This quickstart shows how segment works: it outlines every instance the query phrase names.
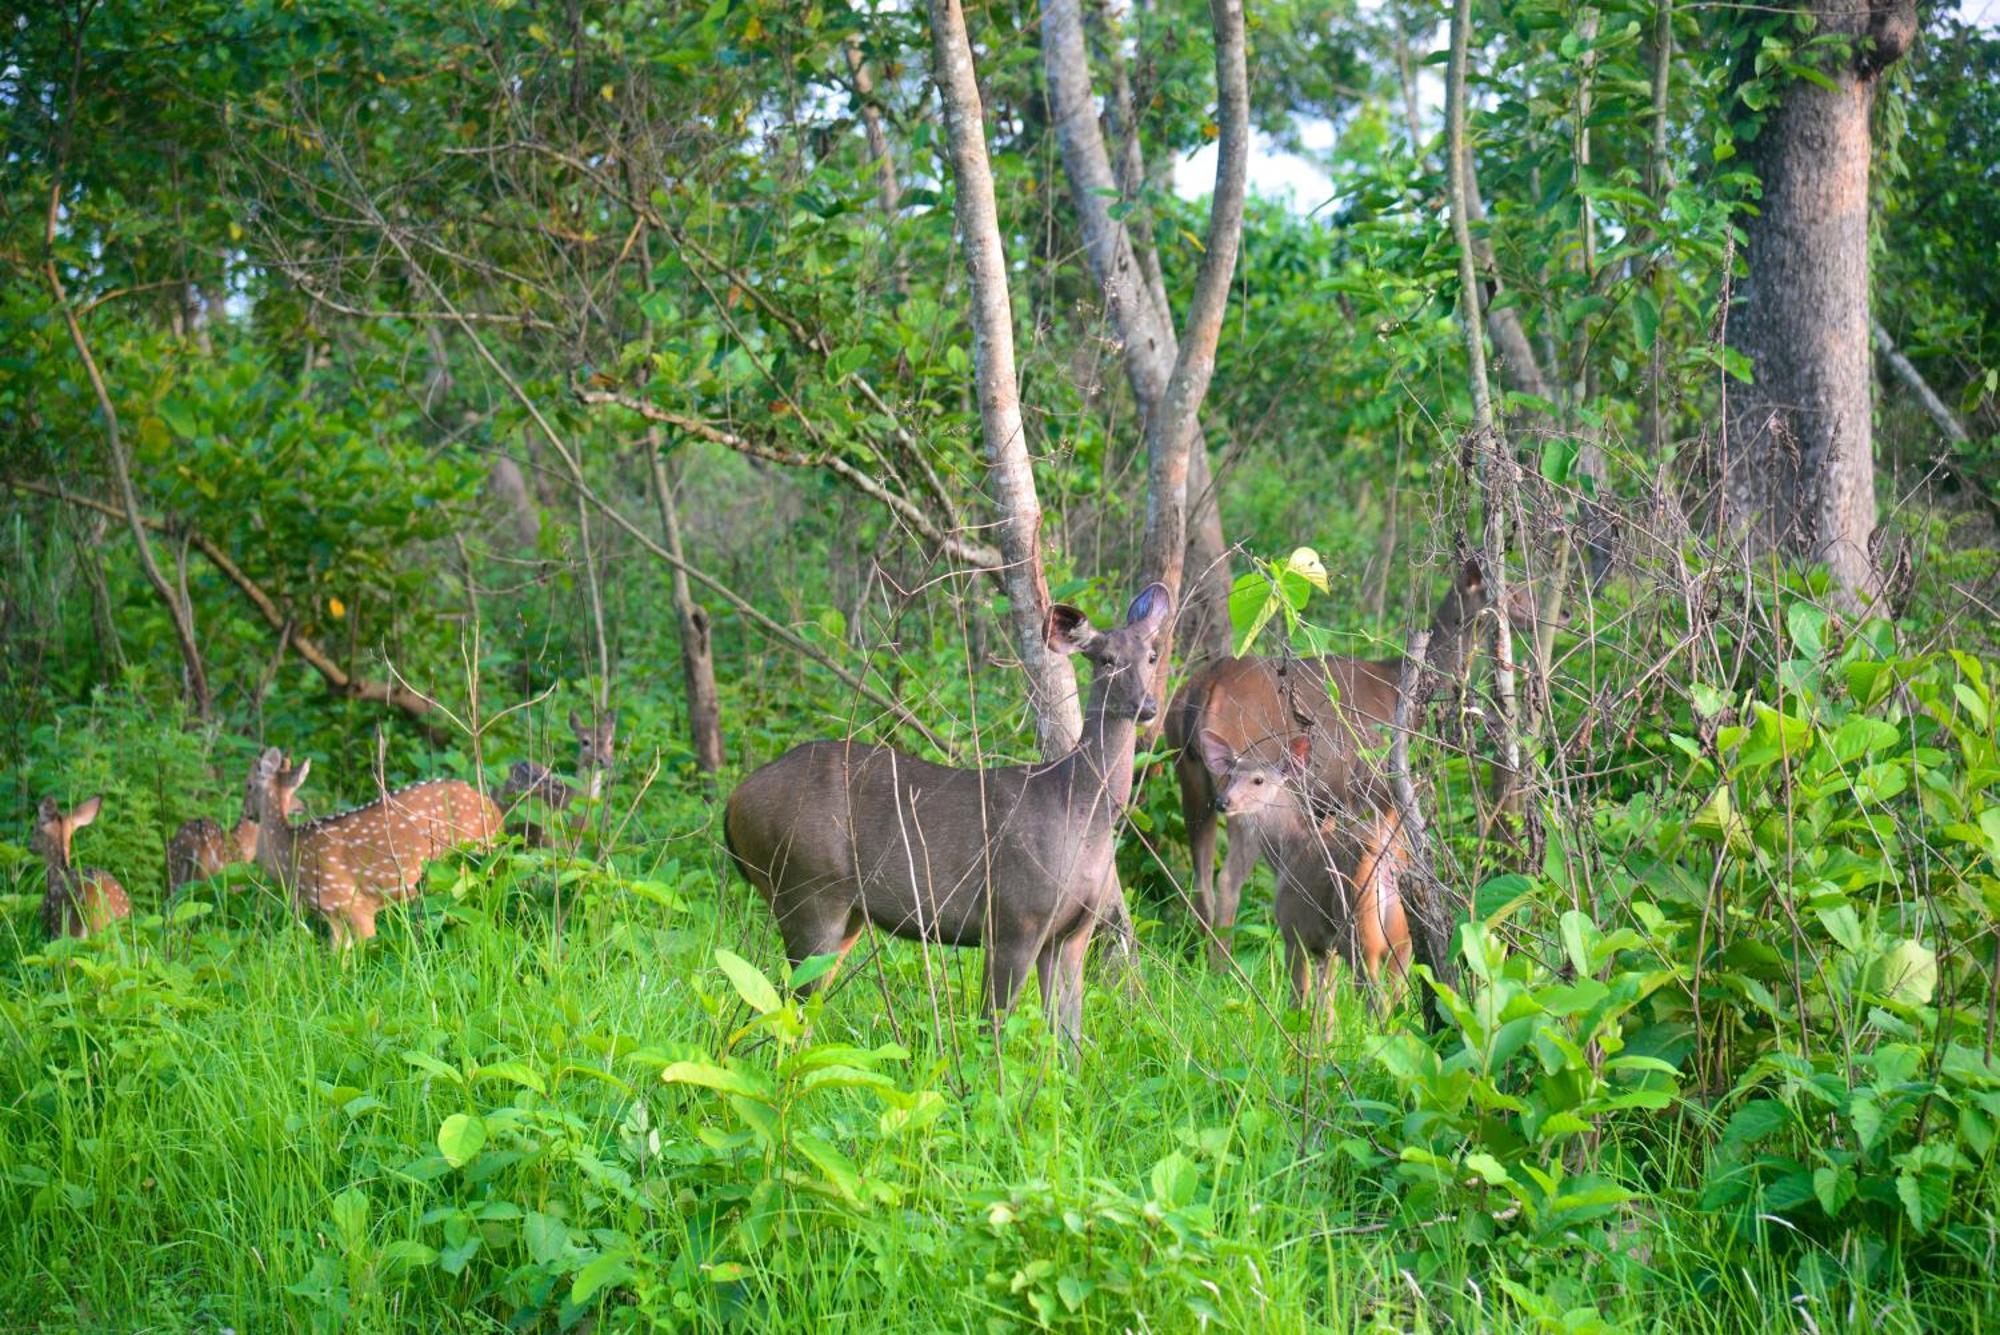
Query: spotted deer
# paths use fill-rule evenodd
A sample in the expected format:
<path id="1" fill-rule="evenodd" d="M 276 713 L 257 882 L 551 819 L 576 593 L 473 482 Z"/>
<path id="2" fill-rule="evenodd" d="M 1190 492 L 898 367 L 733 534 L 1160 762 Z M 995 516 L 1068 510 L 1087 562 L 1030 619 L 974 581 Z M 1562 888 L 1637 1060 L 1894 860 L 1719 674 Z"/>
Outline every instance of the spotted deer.
<path id="1" fill-rule="evenodd" d="M 197 818 L 183 823 L 167 845 L 169 890 L 178 890 L 182 885 L 214 876 L 231 866 L 255 862 L 258 828 L 254 815 L 253 796 L 247 787 L 241 817 L 227 830 L 208 818 Z"/>
<path id="2" fill-rule="evenodd" d="M 1212 960 L 1219 966 L 1226 960 L 1243 884 L 1265 852 L 1256 818 L 1230 819 L 1228 848 L 1219 889 L 1215 881 L 1218 817 L 1214 771 L 1206 764 L 1200 738 L 1213 730 L 1234 753 L 1251 753 L 1271 767 L 1281 764 L 1288 739 L 1303 726 L 1312 739 L 1314 760 L 1308 771 L 1316 806 L 1346 798 L 1366 764 L 1362 751 L 1379 743 L 1394 715 L 1405 661 L 1401 655 L 1376 661 L 1340 656 L 1287 661 L 1251 656 L 1213 660 L 1197 668 L 1171 701 L 1165 724 L 1166 740 L 1172 749 L 1194 869 L 1196 911 L 1208 934 Z M 1475 647 L 1480 615 L 1493 603 L 1480 563 L 1468 559 L 1433 613 L 1426 662 L 1445 681 L 1461 677 Z M 1510 590 L 1507 616 L 1516 629 L 1532 629 L 1536 612 L 1526 585 Z"/>
<path id="3" fill-rule="evenodd" d="M 131 916 L 130 898 L 117 880 L 102 869 L 73 867 L 70 850 L 75 831 L 94 822 L 101 809 L 101 796 L 92 796 L 66 814 L 51 797 L 41 800 L 31 836 L 31 847 L 43 857 L 47 869 L 48 887 L 41 908 L 42 925 L 49 936 L 85 937 L 101 931 L 115 920 Z"/>
<path id="4" fill-rule="evenodd" d="M 1046 618 L 1045 641 L 1056 652 L 1083 655 L 1096 665 L 1081 739 L 1075 750 L 1053 761 L 975 769 L 946 767 L 885 747 L 847 739 L 807 742 L 755 771 L 730 795 L 724 818 L 725 841 L 737 868 L 771 905 L 792 964 L 823 954 L 845 955 L 868 923 L 907 940 L 963 947 L 985 946 L 985 1008 L 995 1024 L 1010 1010 L 1031 968 L 1037 972 L 1050 1027 L 1074 1050 L 1079 1039 L 1084 957 L 1096 924 L 1109 919 L 1115 834 L 1132 790 L 1136 727 L 1159 712 L 1151 687 L 1159 637 L 1173 606 L 1165 587 L 1154 583 L 1130 604 L 1124 626 L 1100 632 L 1074 607 L 1054 605 Z"/>
<path id="5" fill-rule="evenodd" d="M 1399 815 L 1381 792 L 1379 775 L 1356 775 L 1353 805 L 1339 804 L 1323 815 L 1311 799 L 1313 740 L 1305 734 L 1291 738 L 1277 763 L 1253 753 L 1235 751 L 1217 731 L 1202 733 L 1197 743 L 1214 783 L 1216 812 L 1253 822 L 1278 871 L 1274 914 L 1284 945 L 1295 996 L 1301 1006 L 1321 1010 L 1331 990 L 1331 960 L 1337 955 L 1359 974 L 1371 1003 L 1379 1008 L 1399 998 L 1407 980 L 1413 946 L 1399 890 L 1399 878 L 1411 855 Z"/>
<path id="6" fill-rule="evenodd" d="M 252 777 L 258 827 L 257 859 L 264 871 L 290 890 L 298 907 L 316 913 L 327 922 L 336 948 L 374 937 L 377 915 L 385 905 L 417 895 L 427 863 L 456 846 L 488 847 L 501 830 L 501 814 L 494 802 L 461 780 L 428 780 L 390 793 L 372 803 L 296 826 L 289 822 L 311 765 L 310 758 L 290 768 L 276 747 L 262 753 Z"/>

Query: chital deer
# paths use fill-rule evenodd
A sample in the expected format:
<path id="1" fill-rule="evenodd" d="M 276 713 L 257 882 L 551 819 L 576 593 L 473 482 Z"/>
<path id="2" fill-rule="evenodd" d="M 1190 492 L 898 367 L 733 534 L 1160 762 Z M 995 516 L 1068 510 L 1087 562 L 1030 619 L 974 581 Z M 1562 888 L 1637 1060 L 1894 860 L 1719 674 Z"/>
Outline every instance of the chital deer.
<path id="1" fill-rule="evenodd" d="M 73 832 L 94 822 L 101 809 L 101 797 L 93 796 L 65 814 L 52 797 L 41 800 L 31 836 L 31 847 L 43 857 L 47 869 L 48 887 L 41 908 L 42 925 L 49 936 L 84 937 L 100 931 L 117 919 L 128 918 L 132 912 L 129 897 L 118 881 L 107 872 L 94 868 L 75 869 L 70 858 Z"/>
<path id="2" fill-rule="evenodd" d="M 252 793 L 246 788 L 242 815 L 232 828 L 225 829 L 207 818 L 197 818 L 183 823 L 169 842 L 166 855 L 170 890 L 178 890 L 182 885 L 214 876 L 231 866 L 256 861 L 257 832 Z"/>
<path id="3" fill-rule="evenodd" d="M 594 800 L 602 797 L 605 777 L 615 764 L 615 738 L 618 716 L 614 709 L 594 722 L 584 721 L 573 708 L 568 714 L 568 722 L 579 746 L 579 772 L 585 783 L 587 796 Z"/>
<path id="4" fill-rule="evenodd" d="M 276 747 L 265 750 L 253 774 L 258 830 L 257 860 L 266 872 L 292 892 L 296 904 L 325 918 L 337 948 L 374 937 L 376 915 L 388 904 L 417 894 L 427 862 L 458 846 L 487 847 L 501 831 L 501 812 L 491 800 L 463 782 L 451 779 L 426 781 L 385 795 L 373 803 L 297 826 L 288 821 L 311 766 L 310 759 L 288 768 Z"/>
<path id="5" fill-rule="evenodd" d="M 1085 655 L 1095 666 L 1081 742 L 1055 761 L 967 770 L 942 766 L 881 746 L 839 740 L 805 743 L 754 772 L 730 796 L 725 815 L 725 838 L 736 867 L 770 902 L 792 964 L 826 953 L 845 955 L 867 923 L 905 939 L 956 946 L 985 945 L 985 1002 L 996 1026 L 1034 967 L 1051 1026 L 1073 1049 L 1079 1040 L 1083 957 L 1116 882 L 1111 876 L 1116 826 L 1131 795 L 1136 726 L 1159 712 L 1150 686 L 1160 633 L 1171 613 L 1172 599 L 1157 583 L 1138 594 L 1120 628 L 1099 632 L 1073 607 L 1054 605 L 1046 620 L 1046 643 L 1057 652 Z"/>
<path id="6" fill-rule="evenodd" d="M 1218 820 L 1214 778 L 1201 753 L 1200 737 L 1214 731 L 1234 754 L 1248 753 L 1274 766 L 1282 761 L 1288 739 L 1304 725 L 1313 742 L 1312 791 L 1316 807 L 1345 796 L 1353 786 L 1363 749 L 1376 743 L 1394 716 L 1405 659 L 1368 660 L 1339 656 L 1287 662 L 1251 656 L 1211 661 L 1197 668 L 1169 705 L 1164 734 L 1173 752 L 1195 875 L 1195 910 L 1209 932 L 1211 957 L 1219 966 L 1226 958 L 1243 885 L 1263 853 L 1255 818 L 1231 820 L 1228 852 L 1218 893 L 1214 871 Z M 1458 678 L 1474 649 L 1480 613 L 1491 605 L 1490 592 L 1477 560 L 1467 561 L 1433 614 L 1427 658 L 1430 669 L 1446 680 Z M 1524 629 L 1533 625 L 1533 605 L 1524 586 L 1509 597 L 1509 620 Z"/>
<path id="7" fill-rule="evenodd" d="M 1371 1001 L 1394 1000 L 1406 982 L 1413 947 L 1399 891 L 1399 875 L 1410 859 L 1400 817 L 1390 806 L 1374 775 L 1358 776 L 1352 794 L 1361 800 L 1322 816 L 1309 795 L 1313 744 L 1309 735 L 1292 738 L 1277 762 L 1233 750 L 1220 734 L 1206 730 L 1197 743 L 1214 783 L 1216 811 L 1231 818 L 1251 820 L 1278 872 L 1274 914 L 1284 945 L 1295 995 L 1301 1006 L 1318 1009 L 1330 995 L 1332 957 L 1337 954 L 1360 974 Z"/>

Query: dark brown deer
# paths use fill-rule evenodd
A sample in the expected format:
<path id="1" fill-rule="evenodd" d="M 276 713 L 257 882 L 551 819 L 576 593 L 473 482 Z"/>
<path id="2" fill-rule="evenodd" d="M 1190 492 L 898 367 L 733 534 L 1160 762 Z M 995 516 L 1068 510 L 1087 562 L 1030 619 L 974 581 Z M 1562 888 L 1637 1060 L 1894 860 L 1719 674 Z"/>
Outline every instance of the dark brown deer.
<path id="1" fill-rule="evenodd" d="M 1199 738 L 1213 731 L 1233 754 L 1249 754 L 1275 765 L 1282 760 L 1288 740 L 1305 725 L 1313 747 L 1311 774 L 1316 806 L 1349 793 L 1364 749 L 1378 744 L 1394 715 L 1404 663 L 1401 655 L 1379 661 L 1337 656 L 1288 662 L 1252 656 L 1213 660 L 1197 668 L 1169 705 L 1164 734 L 1173 752 L 1194 868 L 1196 912 L 1209 932 L 1211 957 L 1218 966 L 1226 960 L 1242 887 L 1263 853 L 1255 818 L 1231 821 L 1228 853 L 1218 894 L 1214 870 L 1218 821 L 1214 777 L 1203 759 Z M 1428 666 L 1445 681 L 1459 678 L 1475 647 L 1479 614 L 1491 605 L 1490 591 L 1476 559 L 1466 562 L 1432 616 Z M 1533 625 L 1533 605 L 1524 585 L 1509 598 L 1510 621 L 1523 629 Z"/>
<path id="2" fill-rule="evenodd" d="M 327 922 L 336 948 L 374 937 L 376 916 L 387 904 L 414 896 L 419 890 L 426 864 L 447 851 L 462 844 L 486 848 L 501 831 L 501 813 L 491 800 L 464 782 L 452 779 L 425 781 L 385 795 L 373 803 L 294 827 L 289 819 L 310 769 L 310 758 L 291 768 L 275 747 L 262 754 L 252 777 L 258 824 L 258 861 L 266 873 L 290 890 L 298 907 L 318 914 Z"/>
<path id="3" fill-rule="evenodd" d="M 167 862 L 170 891 L 177 890 L 183 885 L 215 876 L 231 866 L 254 862 L 256 855 L 257 829 L 251 793 L 246 789 L 242 814 L 234 826 L 227 829 L 206 818 L 193 819 L 182 824 L 167 845 Z"/>
<path id="4" fill-rule="evenodd" d="M 829 952 L 844 956 L 868 923 L 904 939 L 955 946 L 986 946 L 985 1002 L 995 1025 L 1011 1008 L 1030 968 L 1036 969 L 1049 1024 L 1072 1049 L 1079 1042 L 1083 960 L 1093 931 L 1108 909 L 1116 827 L 1132 792 L 1136 727 L 1159 712 L 1151 687 L 1159 634 L 1171 615 L 1172 599 L 1157 583 L 1137 595 L 1121 628 L 1098 632 L 1076 608 L 1053 605 L 1046 621 L 1046 642 L 1054 651 L 1087 656 L 1095 668 L 1080 745 L 1055 761 L 967 770 L 942 766 L 881 746 L 838 740 L 804 743 L 749 775 L 728 799 L 725 838 L 737 868 L 770 902 L 792 964 Z"/>
<path id="5" fill-rule="evenodd" d="M 66 814 L 51 797 L 40 802 L 30 842 L 32 849 L 43 857 L 47 869 L 48 887 L 41 908 L 42 925 L 49 936 L 85 937 L 101 931 L 114 920 L 128 918 L 132 912 L 129 897 L 118 881 L 107 872 L 97 868 L 75 868 L 70 857 L 74 832 L 94 822 L 101 809 L 101 796 L 92 796 Z"/>
<path id="6" fill-rule="evenodd" d="M 1330 1015 L 1331 961 L 1337 955 L 1358 973 L 1370 1001 L 1378 1007 L 1399 997 L 1407 980 L 1413 948 L 1397 880 L 1410 857 L 1401 822 L 1375 774 L 1360 775 L 1350 791 L 1359 801 L 1321 815 L 1311 797 L 1313 742 L 1306 734 L 1292 738 L 1277 762 L 1233 750 L 1217 732 L 1203 732 L 1197 746 L 1214 781 L 1216 810 L 1231 819 L 1253 821 L 1263 848 L 1278 869 L 1274 915 L 1281 934 L 1296 999 L 1302 1007 Z"/>

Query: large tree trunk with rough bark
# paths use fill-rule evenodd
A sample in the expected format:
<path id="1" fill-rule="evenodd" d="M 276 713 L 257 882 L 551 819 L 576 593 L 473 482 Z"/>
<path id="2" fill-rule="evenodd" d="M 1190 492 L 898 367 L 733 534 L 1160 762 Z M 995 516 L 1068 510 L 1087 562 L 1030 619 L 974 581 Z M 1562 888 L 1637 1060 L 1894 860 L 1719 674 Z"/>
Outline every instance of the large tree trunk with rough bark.
<path id="1" fill-rule="evenodd" d="M 1916 28 L 1915 11 L 1909 0 L 1859 7 L 1809 0 L 1820 32 L 1854 38 L 1852 57 L 1823 67 L 1831 88 L 1800 78 L 1787 83 L 1749 151 L 1764 188 L 1757 214 L 1746 221 L 1748 279 L 1736 289 L 1728 324 L 1729 343 L 1749 359 L 1755 383 L 1731 386 L 1722 459 L 1725 519 L 1760 551 L 1776 550 L 1827 565 L 1849 597 L 1862 603 L 1878 592 L 1879 577 L 1870 544 L 1876 521 L 1872 429 L 1868 248 L 1871 116 L 1877 77 L 1906 50 Z"/>
<path id="2" fill-rule="evenodd" d="M 959 0 L 931 0 L 933 77 L 940 92 L 952 166 L 956 216 L 971 286 L 975 374 L 990 497 L 997 511 L 1011 621 L 1043 755 L 1052 758 L 1073 750 L 1082 732 L 1075 673 L 1068 658 L 1045 645 L 1045 620 L 1050 603 L 1041 549 L 1042 516 L 1022 421 L 1015 366 L 1011 303 L 983 122 L 983 108 Z"/>

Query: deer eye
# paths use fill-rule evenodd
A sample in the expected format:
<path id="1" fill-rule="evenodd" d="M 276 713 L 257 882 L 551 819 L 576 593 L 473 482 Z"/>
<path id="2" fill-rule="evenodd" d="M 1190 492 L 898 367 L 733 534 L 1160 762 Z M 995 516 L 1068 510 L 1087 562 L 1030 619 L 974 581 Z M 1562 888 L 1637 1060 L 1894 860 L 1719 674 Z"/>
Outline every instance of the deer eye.
<path id="1" fill-rule="evenodd" d="M 1264 777 L 1260 775 L 1253 777 L 1252 781 L 1254 785 L 1261 786 L 1265 781 Z"/>
<path id="2" fill-rule="evenodd" d="M 1157 650 L 1148 654 L 1148 665 L 1157 663 L 1158 657 Z"/>

